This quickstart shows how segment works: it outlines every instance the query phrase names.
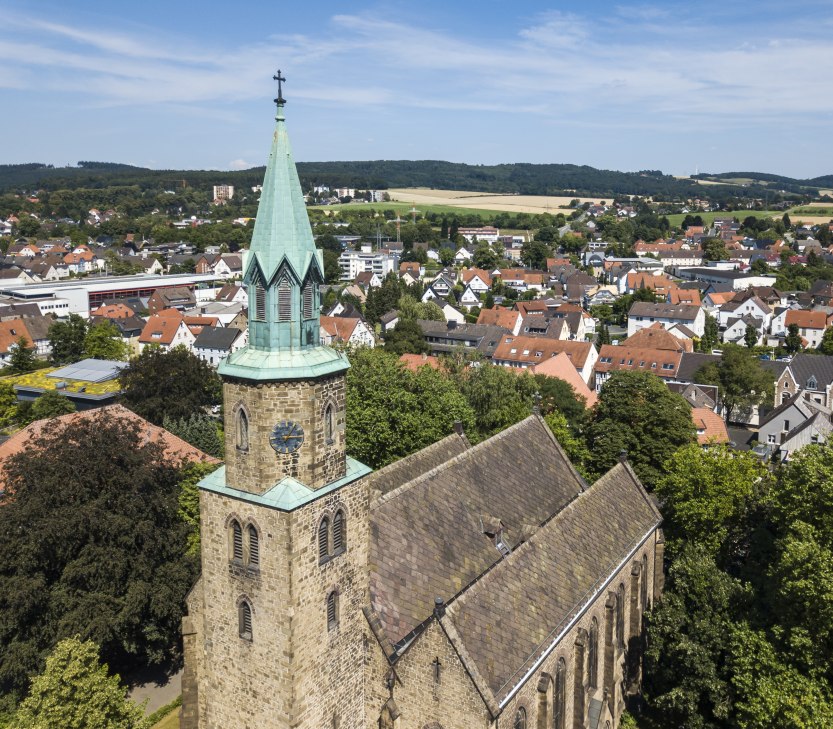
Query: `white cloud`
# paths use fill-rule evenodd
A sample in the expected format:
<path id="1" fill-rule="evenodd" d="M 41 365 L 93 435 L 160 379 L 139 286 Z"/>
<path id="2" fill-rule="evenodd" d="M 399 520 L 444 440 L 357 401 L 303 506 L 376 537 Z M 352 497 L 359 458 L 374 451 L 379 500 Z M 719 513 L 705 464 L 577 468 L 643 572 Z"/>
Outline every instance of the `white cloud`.
<path id="1" fill-rule="evenodd" d="M 232 170 L 243 170 L 248 169 L 257 166 L 243 159 L 236 159 L 229 162 L 228 168 Z"/>

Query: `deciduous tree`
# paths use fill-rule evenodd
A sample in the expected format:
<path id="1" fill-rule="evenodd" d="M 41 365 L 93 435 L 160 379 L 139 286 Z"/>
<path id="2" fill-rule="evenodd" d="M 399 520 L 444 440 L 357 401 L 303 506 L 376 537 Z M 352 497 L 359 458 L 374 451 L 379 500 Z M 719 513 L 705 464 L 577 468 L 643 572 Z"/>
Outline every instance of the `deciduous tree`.
<path id="1" fill-rule="evenodd" d="M 77 635 L 100 644 L 103 658 L 117 671 L 164 663 L 179 655 L 179 630 L 185 596 L 196 574 L 195 560 L 185 556 L 189 527 L 179 518 L 177 496 L 178 471 L 158 442 L 148 441 L 142 429 L 101 410 L 93 416 L 65 421 L 51 420 L 21 451 L 5 461 L 4 478 L 9 497 L 2 507 L 4 528 L 0 532 L 0 552 L 5 556 L 0 565 L 0 691 L 22 690 L 58 640 Z"/>
<path id="2" fill-rule="evenodd" d="M 84 339 L 83 348 L 86 357 L 108 360 L 118 360 L 122 361 L 128 358 L 129 349 L 127 343 L 121 338 L 118 328 L 110 320 L 102 320 L 89 328 Z"/>
<path id="3" fill-rule="evenodd" d="M 66 321 L 56 321 L 49 326 L 48 336 L 51 347 L 51 353 L 50 358 L 54 364 L 63 364 L 76 362 L 84 358 L 85 338 L 87 334 L 87 322 L 77 314 L 72 313 Z"/>
<path id="4" fill-rule="evenodd" d="M 61 640 L 47 658 L 44 672 L 33 679 L 29 695 L 21 704 L 9 729 L 120 729 L 143 729 L 146 725 L 143 708 L 127 698 L 126 691 L 118 676 L 109 675 L 107 666 L 100 664 L 97 645 L 92 641 L 82 641 L 76 637 Z"/>
<path id="5" fill-rule="evenodd" d="M 181 346 L 166 352 L 160 348 L 148 347 L 123 370 L 120 376 L 121 385 L 124 389 L 123 400 L 125 405 L 141 416 L 158 425 L 162 425 L 165 417 L 176 419 L 189 417 L 202 412 L 204 407 L 218 401 L 221 393 L 221 382 L 216 372 L 208 364 Z"/>
<path id="6" fill-rule="evenodd" d="M 736 344 L 728 343 L 723 346 L 723 353 L 719 362 L 707 364 L 694 375 L 697 383 L 713 384 L 719 386 L 719 396 L 724 408 L 724 416 L 727 422 L 740 413 L 764 402 L 771 401 L 773 395 L 774 381 L 772 374 L 763 367 L 759 359 L 747 349 Z"/>

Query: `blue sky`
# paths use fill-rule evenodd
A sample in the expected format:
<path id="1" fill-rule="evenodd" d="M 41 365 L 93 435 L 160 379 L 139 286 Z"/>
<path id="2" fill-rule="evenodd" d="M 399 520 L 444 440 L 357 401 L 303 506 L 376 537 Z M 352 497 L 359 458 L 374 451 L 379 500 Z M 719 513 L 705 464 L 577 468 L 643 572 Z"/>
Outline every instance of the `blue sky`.
<path id="1" fill-rule="evenodd" d="M 163 2 L 37 1 L 0 0 L 0 163 L 41 162 L 70 165 L 80 160 L 116 161 L 159 168 L 234 169 L 263 164 L 269 147 L 275 91 L 272 75 L 279 66 L 286 77 L 287 116 L 296 160 L 439 159 L 471 163 L 565 162 L 619 170 L 659 169 L 676 175 L 704 171 L 754 170 L 806 177 L 833 173 L 833 3 L 827 0 L 624 3 L 596 1 L 550 3 L 498 0 L 307 2 Z"/>

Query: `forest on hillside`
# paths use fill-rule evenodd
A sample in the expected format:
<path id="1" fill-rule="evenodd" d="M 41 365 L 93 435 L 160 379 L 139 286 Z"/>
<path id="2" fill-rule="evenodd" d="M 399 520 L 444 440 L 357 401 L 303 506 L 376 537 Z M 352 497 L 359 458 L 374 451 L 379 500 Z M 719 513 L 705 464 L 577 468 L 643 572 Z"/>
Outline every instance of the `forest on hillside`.
<path id="1" fill-rule="evenodd" d="M 568 164 L 529 164 L 473 165 L 432 160 L 378 160 L 357 161 L 300 162 L 297 166 L 305 190 L 314 185 L 368 189 L 381 189 L 401 187 L 426 187 L 440 189 L 455 189 L 514 194 L 599 196 L 636 195 L 671 201 L 698 198 L 719 202 L 767 197 L 770 203 L 788 200 L 802 202 L 819 196 L 819 187 L 832 184 L 833 175 L 804 181 L 759 173 L 727 173 L 723 175 L 700 175 L 705 179 L 745 179 L 743 184 L 704 185 L 690 179 L 679 179 L 656 170 L 622 172 Z M 37 163 L 0 166 L 0 192 L 16 192 L 121 186 L 135 186 L 143 190 L 161 190 L 229 184 L 245 189 L 262 183 L 264 167 L 238 171 L 196 170 L 154 170 L 115 163 L 83 161 L 76 166 L 60 167 Z"/>

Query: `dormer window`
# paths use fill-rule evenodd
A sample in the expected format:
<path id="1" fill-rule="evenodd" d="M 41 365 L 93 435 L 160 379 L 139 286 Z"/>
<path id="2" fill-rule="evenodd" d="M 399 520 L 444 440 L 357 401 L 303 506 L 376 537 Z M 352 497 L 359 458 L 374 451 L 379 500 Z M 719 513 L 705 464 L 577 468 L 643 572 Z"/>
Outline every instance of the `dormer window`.
<path id="1" fill-rule="evenodd" d="M 511 553 L 511 549 L 503 537 L 503 531 L 502 526 L 495 535 L 494 540 L 495 546 L 503 557 L 507 557 Z"/>
<path id="2" fill-rule="evenodd" d="M 812 375 L 807 381 L 807 385 L 806 385 L 808 389 L 817 389 L 818 384 L 816 378 Z"/>

